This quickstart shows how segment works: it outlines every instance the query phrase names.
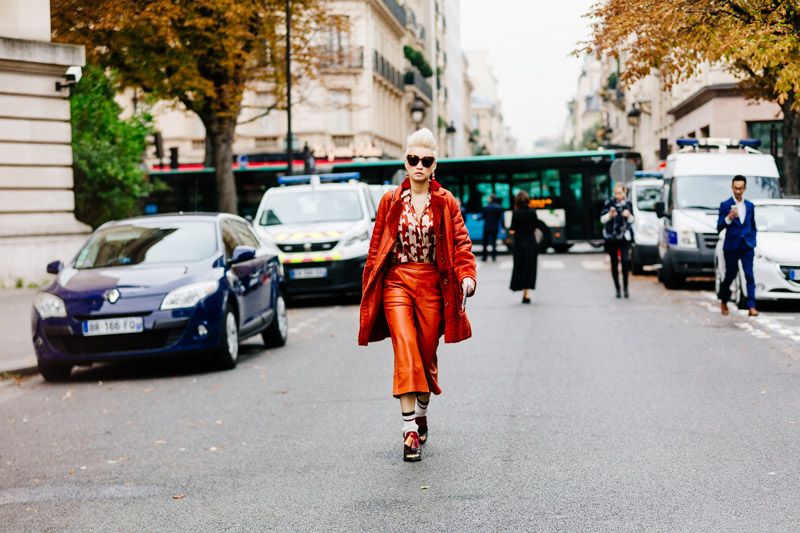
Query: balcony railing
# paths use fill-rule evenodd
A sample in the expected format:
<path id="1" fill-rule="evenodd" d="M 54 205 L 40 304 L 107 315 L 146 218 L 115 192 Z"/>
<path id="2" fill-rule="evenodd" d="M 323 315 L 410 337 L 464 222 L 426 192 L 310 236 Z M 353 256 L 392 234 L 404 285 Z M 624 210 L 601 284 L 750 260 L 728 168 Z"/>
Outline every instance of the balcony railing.
<path id="1" fill-rule="evenodd" d="M 433 101 L 433 91 L 431 85 L 422 77 L 420 73 L 413 70 L 410 70 L 405 73 L 404 80 L 406 86 L 412 85 L 425 95 L 429 100 Z"/>
<path id="2" fill-rule="evenodd" d="M 374 58 L 374 71 L 395 87 L 402 91 L 404 87 L 403 77 L 400 71 L 396 68 L 378 52 L 374 51 L 373 60 Z"/>
<path id="3" fill-rule="evenodd" d="M 320 63 L 320 68 L 327 70 L 364 69 L 364 51 L 363 47 L 342 48 L 334 49 L 328 47 L 324 47 L 319 51 Z"/>
<path id="4" fill-rule="evenodd" d="M 406 27 L 406 13 L 404 7 L 399 4 L 396 0 L 383 0 L 384 4 L 398 21 L 402 27 Z"/>

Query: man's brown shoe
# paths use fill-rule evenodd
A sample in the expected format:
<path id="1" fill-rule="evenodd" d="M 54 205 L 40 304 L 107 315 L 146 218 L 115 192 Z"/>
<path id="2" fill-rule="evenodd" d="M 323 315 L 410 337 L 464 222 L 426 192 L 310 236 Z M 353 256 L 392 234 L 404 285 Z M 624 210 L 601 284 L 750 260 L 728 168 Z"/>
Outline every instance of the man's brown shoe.
<path id="1" fill-rule="evenodd" d="M 749 316 L 754 317 L 759 315 L 759 313 L 756 308 L 750 308 L 748 314 Z"/>
<path id="2" fill-rule="evenodd" d="M 722 302 L 720 305 L 721 314 L 727 316 L 729 313 L 728 307 L 726 302 Z"/>

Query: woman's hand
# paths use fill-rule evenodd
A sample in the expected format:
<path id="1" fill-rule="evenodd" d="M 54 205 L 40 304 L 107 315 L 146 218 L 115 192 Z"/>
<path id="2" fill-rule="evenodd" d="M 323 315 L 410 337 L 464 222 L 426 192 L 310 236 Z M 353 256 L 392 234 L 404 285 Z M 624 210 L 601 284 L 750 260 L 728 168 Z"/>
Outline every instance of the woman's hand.
<path id="1" fill-rule="evenodd" d="M 627 208 L 623 210 L 622 215 L 627 219 L 629 219 L 632 215 L 630 211 Z"/>
<path id="2" fill-rule="evenodd" d="M 471 278 L 467 277 L 462 280 L 462 292 L 468 296 L 473 296 L 475 289 L 475 281 Z"/>
<path id="3" fill-rule="evenodd" d="M 608 212 L 608 214 L 610 218 L 614 218 L 616 217 L 618 213 L 617 214 L 616 208 L 612 207 L 611 207 Z"/>

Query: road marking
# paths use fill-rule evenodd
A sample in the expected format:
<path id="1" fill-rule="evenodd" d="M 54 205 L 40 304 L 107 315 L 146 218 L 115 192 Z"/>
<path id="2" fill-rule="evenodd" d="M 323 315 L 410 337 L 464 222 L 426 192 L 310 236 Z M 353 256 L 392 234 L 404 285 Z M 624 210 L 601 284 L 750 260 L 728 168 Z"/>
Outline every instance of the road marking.
<path id="1" fill-rule="evenodd" d="M 584 269 L 589 270 L 604 270 L 608 268 L 604 261 L 600 260 L 586 260 L 581 263 Z"/>
<path id="2" fill-rule="evenodd" d="M 543 269 L 554 270 L 564 270 L 565 266 L 564 262 L 560 260 L 547 259 L 543 259 L 541 262 L 541 266 Z"/>

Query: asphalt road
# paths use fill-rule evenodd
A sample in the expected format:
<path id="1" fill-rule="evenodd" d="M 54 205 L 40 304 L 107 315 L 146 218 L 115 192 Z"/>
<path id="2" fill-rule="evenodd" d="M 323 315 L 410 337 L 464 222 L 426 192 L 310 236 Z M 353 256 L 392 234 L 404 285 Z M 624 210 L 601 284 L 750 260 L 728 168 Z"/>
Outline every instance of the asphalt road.
<path id="1" fill-rule="evenodd" d="M 391 395 L 391 343 L 356 347 L 357 306 L 327 301 L 292 309 L 290 343 L 282 349 L 264 350 L 254 340 L 247 343 L 238 369 L 219 373 L 192 363 L 117 364 L 78 370 L 70 383 L 52 385 L 37 377 L 0 381 L 0 529 L 11 531 L 312 531 L 689 530 L 800 530 L 800 315 L 797 308 L 774 307 L 756 321 L 739 315 L 720 316 L 707 284 L 695 283 L 686 291 L 667 292 L 650 275 L 633 278 L 630 300 L 617 300 L 601 254 L 570 254 L 540 258 L 540 287 L 527 307 L 508 289 L 509 260 L 480 265 L 477 296 L 468 302 L 475 338 L 440 349 L 442 395 L 433 399 L 429 412 L 430 438 L 419 464 L 403 464 L 399 407 Z"/>

